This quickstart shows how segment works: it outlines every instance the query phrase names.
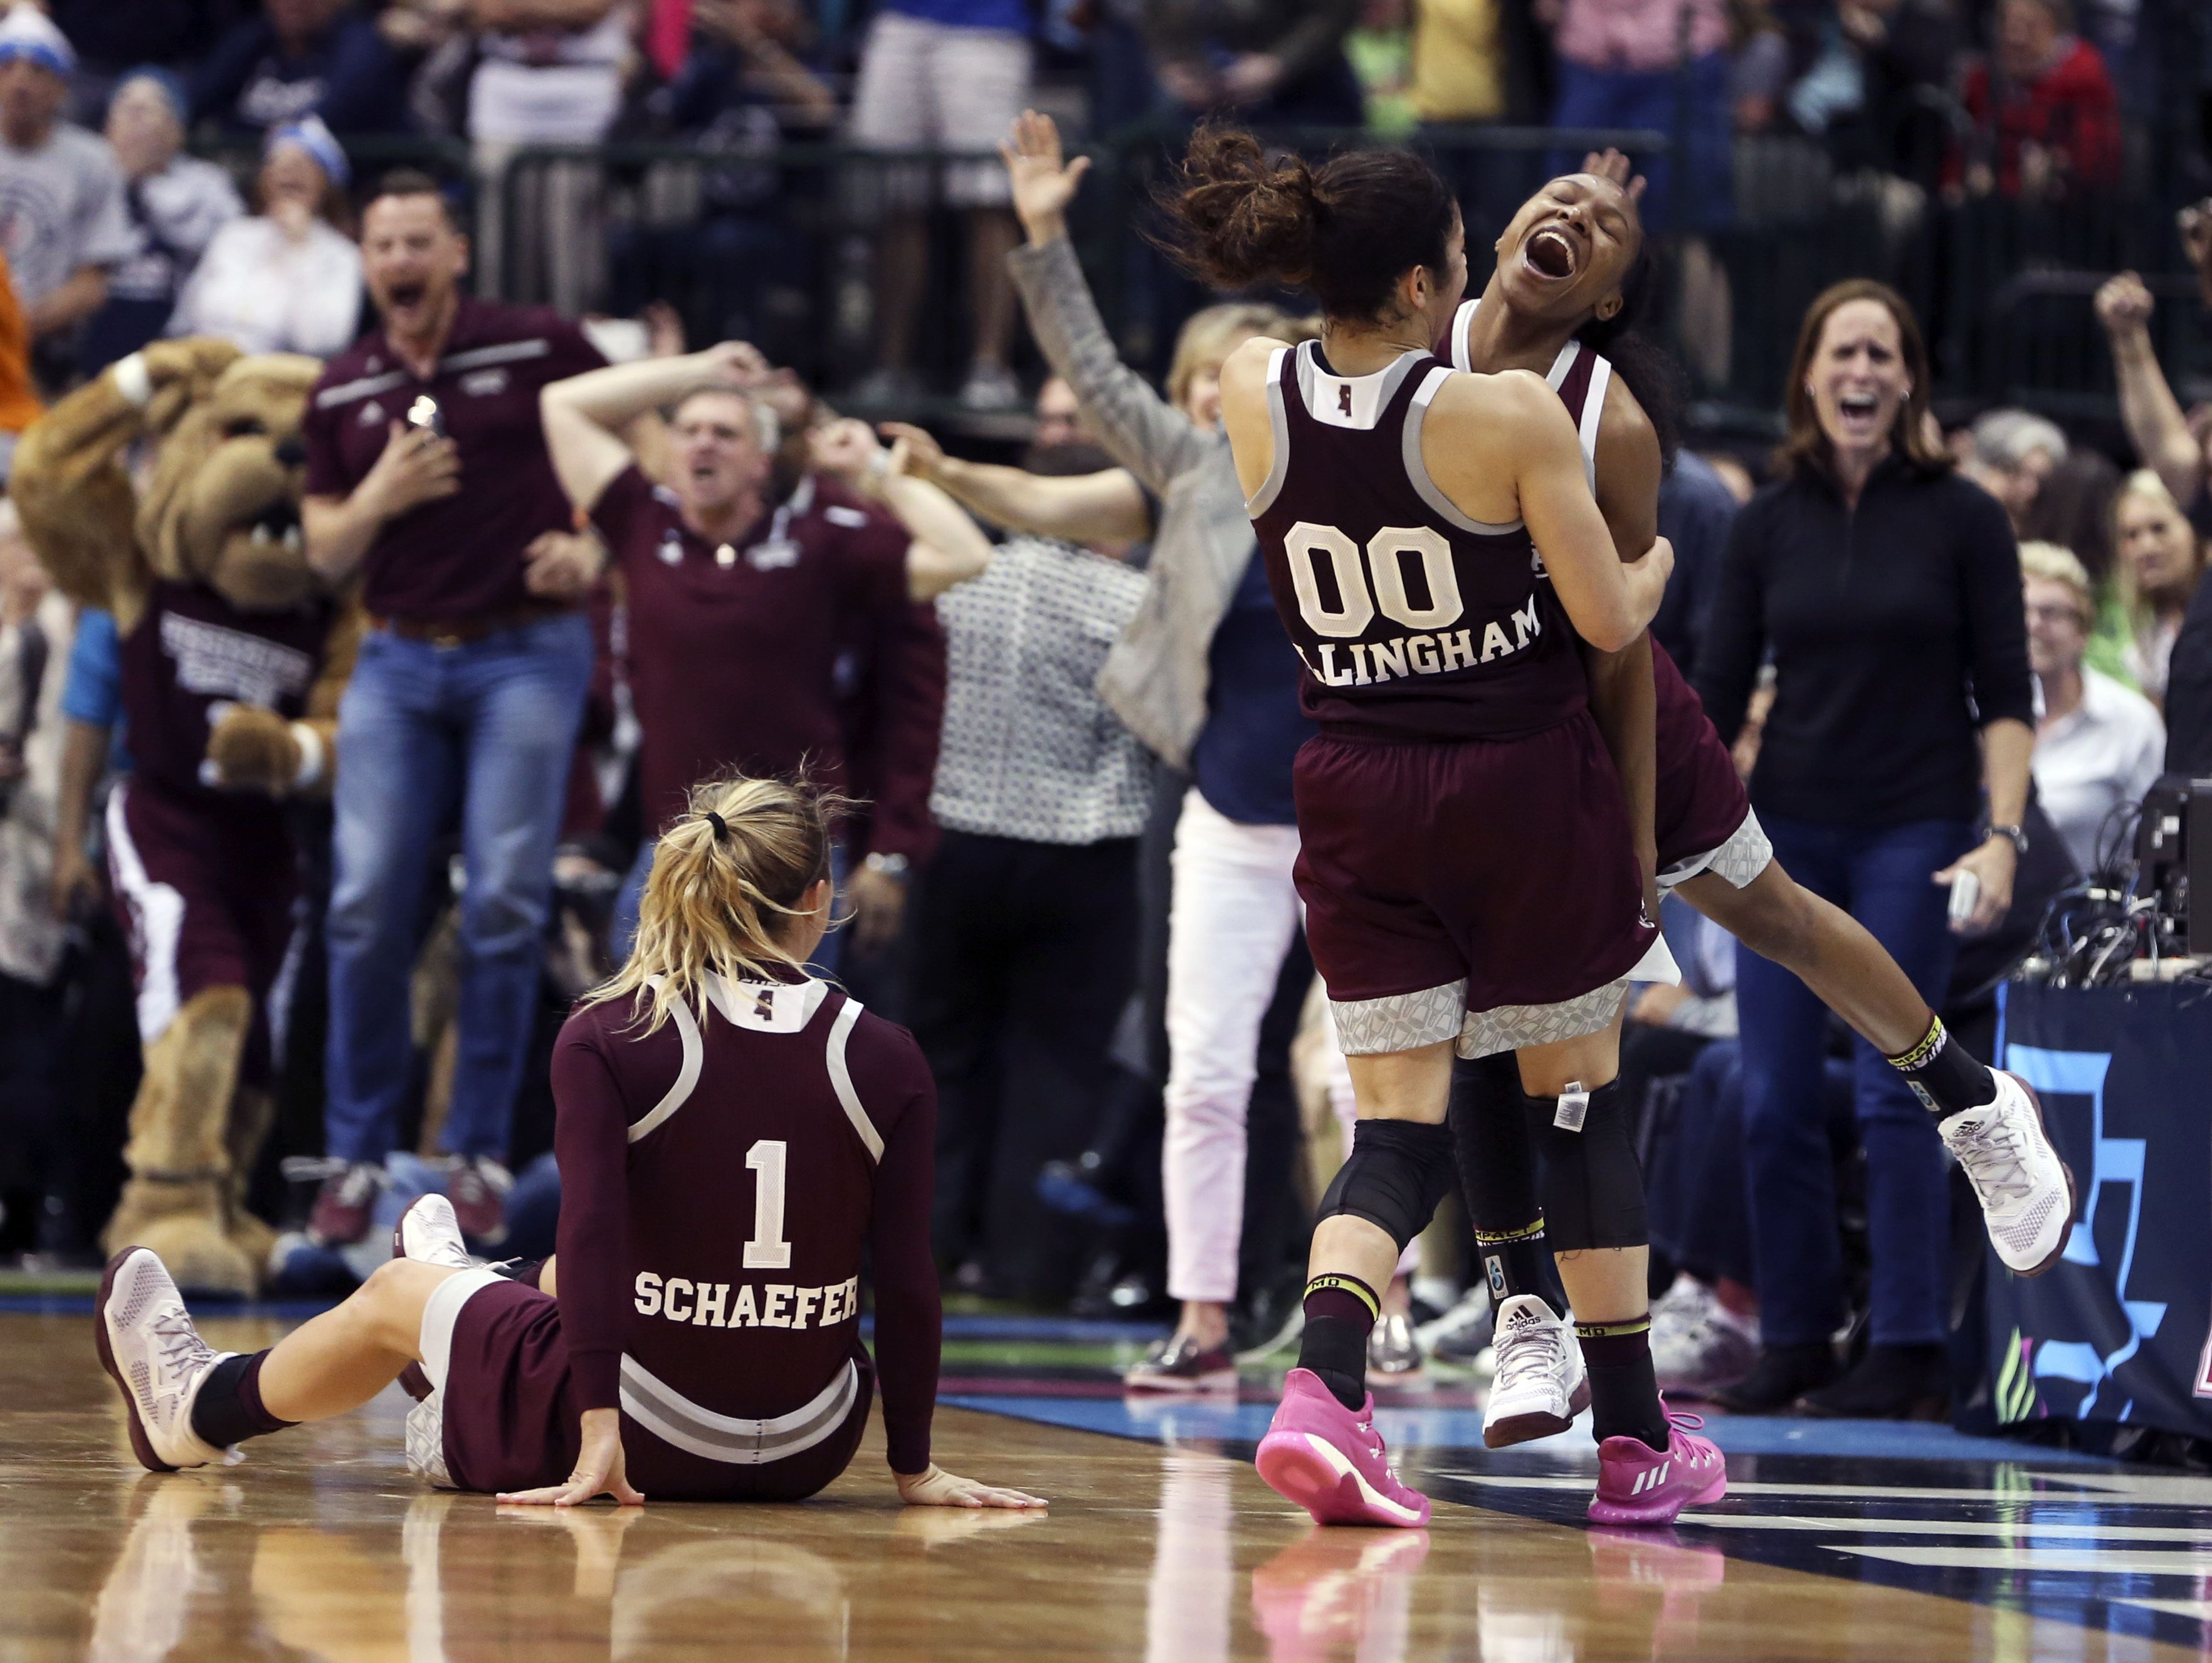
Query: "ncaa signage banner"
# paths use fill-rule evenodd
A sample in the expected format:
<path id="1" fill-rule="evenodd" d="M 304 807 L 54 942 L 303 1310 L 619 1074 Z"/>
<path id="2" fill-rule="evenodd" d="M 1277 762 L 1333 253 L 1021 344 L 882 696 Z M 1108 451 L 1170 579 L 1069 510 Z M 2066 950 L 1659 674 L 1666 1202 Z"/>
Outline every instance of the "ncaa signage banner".
<path id="1" fill-rule="evenodd" d="M 2112 989 L 2059 990 L 2016 982 L 2003 989 L 2002 1064 L 2037 1090 L 2051 1137 L 2075 1175 L 2079 1195 L 2074 1229 L 2062 1261 L 2034 1280 L 2014 1276 L 1990 1254 L 1987 1306 L 1993 1402 L 2001 1423 L 2053 1417 L 2135 1423 L 2212 1438 L 2212 985 L 2172 983 Z"/>

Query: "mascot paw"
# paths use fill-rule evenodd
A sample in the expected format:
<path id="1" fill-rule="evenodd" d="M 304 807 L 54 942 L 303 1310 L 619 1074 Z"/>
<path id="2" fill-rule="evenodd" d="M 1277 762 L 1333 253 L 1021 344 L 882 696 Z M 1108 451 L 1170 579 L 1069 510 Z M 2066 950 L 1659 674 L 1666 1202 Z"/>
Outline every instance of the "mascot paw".
<path id="1" fill-rule="evenodd" d="M 187 1293 L 249 1299 L 258 1290 L 261 1262 L 251 1258 L 225 1234 L 222 1209 L 216 1182 L 173 1183 L 132 1180 L 103 1236 L 103 1244 L 111 1254 L 129 1247 L 144 1247 L 158 1254 L 180 1289 Z"/>
<path id="2" fill-rule="evenodd" d="M 208 784 L 225 788 L 253 791 L 279 797 L 289 791 L 298 778 L 302 761 L 301 747 L 285 719 L 269 709 L 235 705 L 223 713 L 210 731 L 203 775 Z"/>

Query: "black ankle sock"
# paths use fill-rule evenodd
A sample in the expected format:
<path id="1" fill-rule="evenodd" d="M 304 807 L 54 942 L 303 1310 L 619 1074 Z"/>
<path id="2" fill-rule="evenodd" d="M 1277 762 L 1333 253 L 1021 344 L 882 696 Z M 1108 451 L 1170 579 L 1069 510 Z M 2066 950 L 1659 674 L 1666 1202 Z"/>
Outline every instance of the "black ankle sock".
<path id="1" fill-rule="evenodd" d="M 1938 1017 L 1933 1017 L 1928 1033 L 1907 1053 L 1887 1059 L 1899 1070 L 1926 1108 L 1941 1119 L 1990 1103 L 1997 1093 L 1992 1071 L 1957 1042 Z"/>
<path id="2" fill-rule="evenodd" d="M 1351 1277 L 1322 1275 L 1309 1282 L 1304 1302 L 1305 1319 L 1297 1366 L 1313 1371 L 1345 1407 L 1356 1412 L 1364 1407 L 1367 1395 L 1364 1381 L 1368 1340 L 1379 1313 L 1379 1298 L 1364 1282 Z"/>
<path id="3" fill-rule="evenodd" d="M 1477 1253 L 1487 1280 L 1494 1306 L 1518 1295 L 1532 1294 L 1543 1298 L 1557 1315 L 1566 1308 L 1553 1256 L 1547 1247 L 1543 1218 L 1540 1216 L 1530 1223 L 1511 1231 L 1493 1233 L 1477 1229 L 1473 1231 Z"/>
<path id="4" fill-rule="evenodd" d="M 1617 1435 L 1637 1437 L 1656 1450 L 1663 1451 L 1669 1447 L 1670 1431 L 1658 1392 L 1650 1348 L 1650 1322 L 1648 1317 L 1628 1322 L 1575 1325 L 1591 1389 L 1594 1438 L 1600 1442 Z"/>
<path id="5" fill-rule="evenodd" d="M 227 1448 L 247 1439 L 282 1430 L 296 1423 L 272 1416 L 263 1404 L 259 1387 L 260 1369 L 270 1352 L 264 1350 L 247 1356 L 235 1355 L 222 1360 L 210 1372 L 194 1399 L 191 1428 L 198 1437 L 218 1448 Z"/>

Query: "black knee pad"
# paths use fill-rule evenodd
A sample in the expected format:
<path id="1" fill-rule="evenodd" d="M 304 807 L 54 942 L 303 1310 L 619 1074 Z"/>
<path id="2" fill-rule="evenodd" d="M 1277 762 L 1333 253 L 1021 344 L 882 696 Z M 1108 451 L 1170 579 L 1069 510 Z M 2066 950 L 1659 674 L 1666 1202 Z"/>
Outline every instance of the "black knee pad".
<path id="1" fill-rule="evenodd" d="M 1351 1151 L 1322 1200 L 1320 1217 L 1350 1216 L 1364 1219 L 1388 1233 L 1401 1250 L 1428 1224 L 1437 1205 L 1455 1183 L 1451 1133 L 1447 1126 L 1401 1120 L 1364 1119 L 1356 1123 Z"/>
<path id="2" fill-rule="evenodd" d="M 1470 1227 L 1479 1239 L 1500 1237 L 1522 1229 L 1543 1215 L 1536 1150 L 1528 1129 L 1517 1065 L 1510 1052 L 1475 1059 L 1460 1059 L 1455 1065 L 1447 1122 L 1451 1131 L 1462 1194 Z"/>
<path id="3" fill-rule="evenodd" d="M 1617 1080 L 1590 1092 L 1582 1129 L 1570 1132 L 1555 1126 L 1558 1098 L 1527 1096 L 1528 1127 L 1542 1156 L 1544 1210 L 1548 1241 L 1556 1253 L 1597 1248 L 1628 1248 L 1649 1245 L 1648 1223 L 1641 1172 L 1630 1128 L 1626 1102 Z"/>

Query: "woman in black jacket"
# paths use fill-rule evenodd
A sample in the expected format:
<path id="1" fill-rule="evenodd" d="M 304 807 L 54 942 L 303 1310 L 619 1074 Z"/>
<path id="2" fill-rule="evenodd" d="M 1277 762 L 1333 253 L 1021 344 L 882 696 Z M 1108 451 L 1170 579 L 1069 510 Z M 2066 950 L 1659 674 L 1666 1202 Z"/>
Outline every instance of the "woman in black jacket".
<path id="1" fill-rule="evenodd" d="M 1763 659 L 1771 655 L 1778 677 L 1750 793 L 1778 858 L 1799 883 L 1848 909 L 1873 932 L 1933 1004 L 1950 976 L 1957 932 L 1985 929 L 2005 913 L 2021 851 L 2034 729 L 2017 550 L 2002 508 L 1956 474 L 1929 435 L 1928 356 L 1904 300 L 1882 284 L 1854 281 L 1830 288 L 1808 312 L 1792 365 L 1780 475 L 1738 517 L 1695 683 L 1722 735 L 1738 733 Z M 1861 1364 L 1838 1381 L 1828 1340 L 1844 1316 L 1829 1154 L 1818 1108 L 1828 1018 L 1816 998 L 1786 970 L 1742 950 L 1739 969 L 1750 1200 L 1765 1352 L 1757 1370 L 1724 1399 L 1742 1408 L 1879 1417 L 1927 1412 L 1944 1398 L 1948 1179 L 1935 1120 L 1896 1068 L 1863 1041 L 1855 1042 L 1857 1114 L 1868 1162 L 1872 1344 Z M 1983 779 L 1987 778 L 1990 824 L 1979 829 Z"/>

